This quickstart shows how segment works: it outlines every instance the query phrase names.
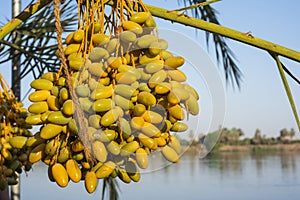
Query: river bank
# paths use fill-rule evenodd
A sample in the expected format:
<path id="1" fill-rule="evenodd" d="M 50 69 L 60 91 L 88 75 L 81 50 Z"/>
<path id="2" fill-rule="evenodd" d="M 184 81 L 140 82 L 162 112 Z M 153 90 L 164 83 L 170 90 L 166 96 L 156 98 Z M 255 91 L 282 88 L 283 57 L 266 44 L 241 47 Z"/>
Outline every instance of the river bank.
<path id="1" fill-rule="evenodd" d="M 295 151 L 299 151 L 300 153 L 300 145 L 299 143 L 296 143 L 292 144 L 281 144 L 263 145 L 219 145 L 212 151 L 217 151 L 221 152 L 226 151 L 232 152 L 239 151 L 237 152 L 244 151 L 249 151 L 253 152 L 258 151 L 282 151 L 286 152 Z"/>
<path id="2" fill-rule="evenodd" d="M 214 147 L 212 152 L 216 152 L 214 153 L 221 152 L 300 152 L 300 143 L 295 143 L 291 144 L 282 144 L 262 145 L 234 145 L 218 144 Z M 187 151 L 192 152 L 199 152 L 201 148 L 201 145 L 191 145 L 187 150 Z"/>
<path id="3" fill-rule="evenodd" d="M 215 152 L 248 152 L 267 151 L 281 151 L 288 152 L 292 151 L 294 152 L 299 151 L 300 153 L 300 143 L 295 143 L 293 144 L 278 144 L 266 145 L 262 144 L 258 145 L 226 145 L 224 144 L 218 145 L 212 150 Z"/>

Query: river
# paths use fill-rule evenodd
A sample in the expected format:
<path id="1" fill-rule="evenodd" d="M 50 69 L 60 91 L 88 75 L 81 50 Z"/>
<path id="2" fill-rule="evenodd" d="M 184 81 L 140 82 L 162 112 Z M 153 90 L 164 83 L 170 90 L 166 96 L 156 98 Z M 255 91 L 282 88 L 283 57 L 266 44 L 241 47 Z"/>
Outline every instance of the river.
<path id="1" fill-rule="evenodd" d="M 151 172 L 143 173 L 139 183 L 126 184 L 119 182 L 121 200 L 129 200 L 141 199 L 145 200 L 162 199 L 170 199 L 175 200 L 179 199 L 196 200 L 200 199 L 205 200 L 216 200 L 220 199 L 225 200 L 264 200 L 268 199 L 277 200 L 286 199 L 293 200 L 299 199 L 300 195 L 300 153 L 273 153 L 258 153 L 254 154 L 246 153 L 221 153 L 209 156 L 203 159 L 198 159 L 197 155 L 193 153 L 187 153 L 183 156 L 178 164 L 173 164 L 158 170 Z M 56 184 L 49 181 L 47 175 L 47 169 L 42 163 L 38 163 L 28 175 L 22 175 L 21 180 L 21 200 L 56 200 L 60 199 L 65 200 L 100 199 L 102 186 L 101 181 L 96 192 L 90 195 L 85 191 L 83 182 L 75 184 L 70 182 L 66 188 L 59 188 Z M 155 162 L 160 162 L 161 158 L 157 158 Z"/>

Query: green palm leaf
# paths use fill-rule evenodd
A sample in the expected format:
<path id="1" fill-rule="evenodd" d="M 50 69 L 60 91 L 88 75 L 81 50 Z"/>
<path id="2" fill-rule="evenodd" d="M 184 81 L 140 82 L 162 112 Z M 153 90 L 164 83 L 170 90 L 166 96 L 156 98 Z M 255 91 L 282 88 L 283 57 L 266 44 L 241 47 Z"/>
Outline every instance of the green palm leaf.
<path id="1" fill-rule="evenodd" d="M 13 40 L 12 33 L 0 41 L 2 48 L 0 54 L 1 64 L 13 59 L 12 58 L 11 51 L 17 50 L 18 54 L 13 56 L 20 56 L 21 59 L 20 64 L 20 73 L 19 80 L 30 74 L 32 74 L 34 78 L 38 78 L 46 71 L 56 71 L 60 66 L 60 60 L 54 55 L 57 50 L 55 23 L 55 20 L 53 12 L 53 3 L 46 6 L 35 15 L 28 19 L 25 23 L 18 27 L 15 31 L 21 38 L 18 40 Z M 73 1 L 68 1 L 61 7 L 61 23 L 65 32 L 70 32 L 76 28 L 77 20 L 76 7 L 76 5 L 71 3 Z"/>

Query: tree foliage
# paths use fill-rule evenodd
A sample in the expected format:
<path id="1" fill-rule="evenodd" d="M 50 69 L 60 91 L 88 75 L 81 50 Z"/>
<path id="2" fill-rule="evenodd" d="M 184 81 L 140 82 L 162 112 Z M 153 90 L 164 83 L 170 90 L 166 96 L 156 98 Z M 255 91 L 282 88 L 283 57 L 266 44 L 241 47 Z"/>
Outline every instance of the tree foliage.
<path id="1" fill-rule="evenodd" d="M 0 53 L 0 64 L 5 63 L 12 60 L 12 56 L 17 56 L 10 53 L 16 50 L 21 58 L 20 66 L 21 70 L 19 79 L 22 79 L 29 74 L 32 74 L 35 79 L 39 77 L 44 71 L 56 71 L 60 66 L 60 62 L 55 53 L 57 50 L 55 22 L 53 11 L 53 4 L 49 4 L 33 16 L 30 19 L 17 28 L 14 32 L 20 36 L 20 40 L 13 40 L 13 33 L 10 34 L 2 40 L 0 40 L 2 50 Z M 77 15 L 74 11 L 76 8 L 72 1 L 68 1 L 61 7 L 61 23 L 65 32 L 69 32 L 73 30 L 77 22 Z"/>

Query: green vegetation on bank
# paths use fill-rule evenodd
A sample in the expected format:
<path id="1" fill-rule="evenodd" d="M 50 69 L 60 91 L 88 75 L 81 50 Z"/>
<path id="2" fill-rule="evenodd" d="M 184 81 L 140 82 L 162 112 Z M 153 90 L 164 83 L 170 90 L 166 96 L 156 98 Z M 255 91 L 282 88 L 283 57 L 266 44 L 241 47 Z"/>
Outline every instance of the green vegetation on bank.
<path id="1" fill-rule="evenodd" d="M 180 140 L 181 144 L 188 146 L 199 148 L 203 143 L 205 147 L 208 150 L 213 148 L 213 151 L 250 151 L 254 152 L 269 151 L 295 150 L 300 149 L 299 144 L 300 146 L 300 140 L 295 138 L 296 133 L 294 129 L 289 130 L 285 128 L 280 131 L 278 137 L 267 137 L 266 135 L 262 134 L 260 130 L 257 128 L 253 136 L 254 137 L 245 137 L 242 129 L 238 128 L 230 128 L 232 129 L 224 128 L 220 129 L 220 130 L 209 133 L 207 135 L 201 134 L 197 137 L 194 136 L 193 132 L 190 132 L 189 136 L 189 140 L 185 139 Z M 296 147 L 292 145 L 298 146 Z"/>
<path id="2" fill-rule="evenodd" d="M 220 137 L 219 138 L 218 143 L 222 144 L 231 145 L 266 145 L 283 144 L 300 143 L 300 140 L 298 140 L 294 139 L 296 133 L 294 129 L 287 130 L 286 128 L 282 129 L 279 133 L 279 136 L 275 137 L 268 137 L 265 135 L 263 135 L 259 129 L 256 129 L 256 130 L 253 137 L 251 138 L 243 137 L 244 135 L 243 131 L 241 129 L 233 128 L 229 129 L 225 128 L 223 128 L 220 133 Z M 208 135 L 211 134 L 210 132 Z"/>

